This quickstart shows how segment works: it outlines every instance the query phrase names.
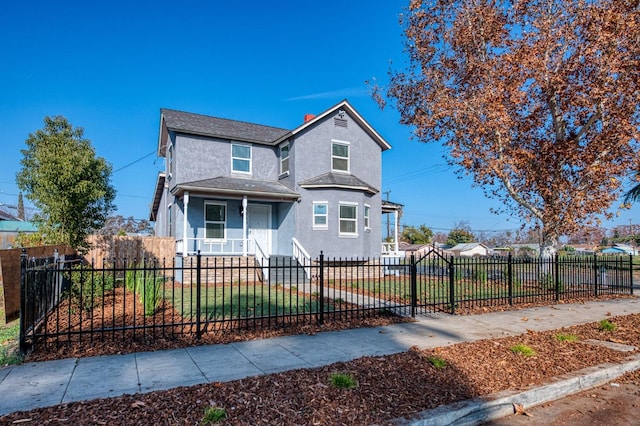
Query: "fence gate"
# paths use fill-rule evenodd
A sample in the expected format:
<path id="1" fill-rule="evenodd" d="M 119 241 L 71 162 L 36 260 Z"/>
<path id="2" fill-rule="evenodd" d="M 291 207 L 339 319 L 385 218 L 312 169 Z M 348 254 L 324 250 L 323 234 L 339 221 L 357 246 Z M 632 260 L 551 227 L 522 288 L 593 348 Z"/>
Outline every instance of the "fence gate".
<path id="1" fill-rule="evenodd" d="M 415 314 L 435 312 L 445 312 L 452 313 L 455 306 L 453 298 L 454 292 L 452 287 L 453 279 L 453 260 L 445 257 L 437 250 L 432 248 L 429 252 L 418 258 L 412 258 L 411 263 L 413 267 L 412 275 L 412 281 L 415 285 L 413 293 L 414 295 L 413 305 L 416 310 Z"/>

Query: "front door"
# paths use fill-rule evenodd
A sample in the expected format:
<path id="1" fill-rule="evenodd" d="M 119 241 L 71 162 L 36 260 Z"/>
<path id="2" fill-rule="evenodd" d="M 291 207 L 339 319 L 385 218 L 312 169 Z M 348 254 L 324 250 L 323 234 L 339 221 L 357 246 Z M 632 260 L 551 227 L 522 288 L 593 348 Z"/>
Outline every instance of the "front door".
<path id="1" fill-rule="evenodd" d="M 252 240 L 260 246 L 266 256 L 271 255 L 271 206 L 262 204 L 249 204 L 247 207 L 247 223 L 249 240 Z M 252 253 L 255 253 L 255 245 L 250 245 Z"/>

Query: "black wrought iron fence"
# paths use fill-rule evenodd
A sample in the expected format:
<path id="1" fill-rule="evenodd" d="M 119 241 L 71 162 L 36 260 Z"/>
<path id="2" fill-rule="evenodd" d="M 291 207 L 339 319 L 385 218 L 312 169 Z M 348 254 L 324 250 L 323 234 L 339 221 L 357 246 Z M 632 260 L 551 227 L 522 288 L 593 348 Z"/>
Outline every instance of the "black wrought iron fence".
<path id="1" fill-rule="evenodd" d="M 563 299 L 590 298 L 605 294 L 632 294 L 632 263 L 630 257 L 555 258 L 551 259 L 487 258 L 463 259 L 443 256 L 435 251 L 419 258 L 413 256 L 406 258 L 329 259 L 322 255 L 308 267 L 302 268 L 291 258 L 271 258 L 267 264 L 261 266 L 251 257 L 215 257 L 197 256 L 160 261 L 156 259 L 113 259 L 100 268 L 86 262 L 63 262 L 56 258 L 36 264 L 22 256 L 21 350 L 25 351 L 41 344 L 68 344 L 120 339 L 127 341 L 140 338 L 146 340 L 173 335 L 192 335 L 199 339 L 204 333 L 226 333 L 241 329 L 266 329 L 384 315 L 414 316 L 423 312 L 442 311 L 452 313 L 477 307 L 537 302 L 550 303 Z"/>

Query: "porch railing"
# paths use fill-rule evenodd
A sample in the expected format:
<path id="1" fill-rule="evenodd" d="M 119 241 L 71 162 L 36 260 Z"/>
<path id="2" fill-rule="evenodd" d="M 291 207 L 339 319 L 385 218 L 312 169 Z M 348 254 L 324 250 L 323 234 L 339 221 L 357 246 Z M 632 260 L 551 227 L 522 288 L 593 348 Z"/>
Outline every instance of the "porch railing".
<path id="1" fill-rule="evenodd" d="M 245 253 L 244 246 L 247 245 L 246 253 L 250 254 L 254 254 L 254 244 L 251 244 L 251 240 L 239 238 L 235 239 L 229 238 L 222 240 L 214 240 L 202 238 L 189 238 L 176 240 L 176 253 L 186 255 L 194 255 L 199 252 L 205 255 L 241 255 Z"/>
<path id="2" fill-rule="evenodd" d="M 256 261 L 262 269 L 262 273 L 265 281 L 269 281 L 269 255 L 265 253 L 261 246 L 256 242 L 258 241 L 253 241 L 255 256 Z"/>
<path id="3" fill-rule="evenodd" d="M 303 268 L 307 279 L 311 279 L 311 258 L 310 256 L 301 244 L 296 238 L 292 238 L 293 247 L 292 248 L 293 252 L 293 256 L 297 261 Z"/>
<path id="4" fill-rule="evenodd" d="M 382 246 L 381 255 L 384 257 L 402 257 L 406 256 L 404 251 L 396 250 L 396 243 L 394 242 L 382 242 Z"/>

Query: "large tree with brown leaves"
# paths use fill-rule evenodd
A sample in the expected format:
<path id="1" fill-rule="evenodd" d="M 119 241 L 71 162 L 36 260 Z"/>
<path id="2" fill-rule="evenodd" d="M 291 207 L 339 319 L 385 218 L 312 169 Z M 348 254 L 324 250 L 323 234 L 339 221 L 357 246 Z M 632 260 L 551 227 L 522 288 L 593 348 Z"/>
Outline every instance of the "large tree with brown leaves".
<path id="1" fill-rule="evenodd" d="M 405 70 L 392 71 L 389 86 L 383 91 L 377 87 L 374 94 L 383 107 L 388 98 L 400 111 L 402 123 L 413 127 L 417 140 L 442 142 L 448 149 L 451 162 L 459 166 L 459 171 L 469 174 L 489 194 L 503 199 L 505 208 L 529 220 L 539 220 L 543 227 L 543 247 L 548 255 L 560 236 L 574 233 L 579 226 L 591 223 L 600 215 L 607 213 L 622 191 L 621 180 L 631 172 L 638 155 L 640 112 L 640 13 L 638 1 L 588 0 L 550 1 L 413 0 L 402 19 L 409 61 Z"/>

